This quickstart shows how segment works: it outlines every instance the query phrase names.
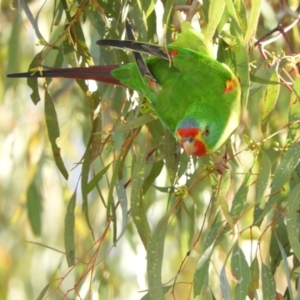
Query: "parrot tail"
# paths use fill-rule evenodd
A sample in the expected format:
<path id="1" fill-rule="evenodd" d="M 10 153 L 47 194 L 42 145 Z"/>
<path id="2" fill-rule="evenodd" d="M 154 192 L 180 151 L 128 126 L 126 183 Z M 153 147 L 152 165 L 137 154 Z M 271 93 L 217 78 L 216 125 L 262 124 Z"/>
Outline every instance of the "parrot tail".
<path id="1" fill-rule="evenodd" d="M 64 68 L 47 68 L 44 70 L 32 72 L 16 73 L 12 74 L 8 74 L 7 77 L 14 78 L 41 78 L 49 77 L 56 78 L 67 78 L 74 79 L 91 80 L 95 80 L 101 82 L 110 84 L 123 86 L 119 81 L 119 80 L 112 76 L 111 73 L 112 70 L 119 68 L 119 65 L 110 65 L 108 66 L 96 66 L 86 67 Z"/>
<path id="2" fill-rule="evenodd" d="M 106 39 L 104 40 L 100 40 L 95 43 L 101 46 L 106 46 L 123 49 L 153 55 L 160 58 L 168 60 L 169 56 L 167 52 L 160 46 L 150 44 L 146 43 L 129 40 L 120 40 L 110 39 Z"/>

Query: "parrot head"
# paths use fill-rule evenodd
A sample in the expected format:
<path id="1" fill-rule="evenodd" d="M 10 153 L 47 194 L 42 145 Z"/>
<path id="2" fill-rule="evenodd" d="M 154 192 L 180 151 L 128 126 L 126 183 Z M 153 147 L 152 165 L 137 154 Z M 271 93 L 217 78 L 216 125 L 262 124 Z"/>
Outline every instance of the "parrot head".
<path id="1" fill-rule="evenodd" d="M 187 119 L 179 123 L 176 130 L 176 134 L 178 139 L 181 146 L 185 151 L 188 155 L 199 156 L 204 156 L 208 154 L 208 150 L 205 142 L 202 137 L 209 135 L 209 129 L 207 125 L 203 130 L 196 121 L 192 119 Z"/>

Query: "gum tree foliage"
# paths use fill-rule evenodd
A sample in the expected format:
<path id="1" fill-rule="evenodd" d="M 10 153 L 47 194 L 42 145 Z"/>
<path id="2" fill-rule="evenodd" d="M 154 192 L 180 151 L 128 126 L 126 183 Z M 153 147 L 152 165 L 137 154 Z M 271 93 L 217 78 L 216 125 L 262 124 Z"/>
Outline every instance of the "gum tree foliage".
<path id="1" fill-rule="evenodd" d="M 142 299 L 247 299 L 298 299 L 300 245 L 299 238 L 300 166 L 299 119 L 300 115 L 299 42 L 299 1 L 236 0 L 204 1 L 197 20 L 207 39 L 212 39 L 216 45 L 218 61 L 226 62 L 235 72 L 241 81 L 243 113 L 240 126 L 227 143 L 227 159 L 231 169 L 222 175 L 216 175 L 209 158 L 190 158 L 180 150 L 173 136 L 164 129 L 144 98 L 133 91 L 102 84 L 95 85 L 84 81 L 39 79 L 19 80 L 5 79 L 1 85 L 3 120 L 1 131 L 3 147 L 2 159 L 6 172 L 2 171 L 1 220 L 7 234 L 1 234 L 1 248 L 4 254 L 0 268 L 8 274 L 1 283 L 1 298 L 21 290 L 27 299 L 87 299 L 92 296 L 98 299 Z M 0 42 L 6 45 L 1 63 L 8 73 L 48 67 L 82 66 L 125 63 L 133 60 L 132 53 L 98 46 L 94 43 L 101 38 L 125 38 L 124 21 L 127 17 L 131 22 L 138 40 L 163 45 L 176 37 L 176 26 L 173 22 L 174 4 L 188 4 L 183 1 L 164 0 L 156 4 L 155 0 L 111 1 L 61 1 L 51 3 L 21 2 L 15 11 L 4 1 L 2 11 L 3 35 Z M 19 288 L 13 278 L 22 278 L 23 283 Z"/>

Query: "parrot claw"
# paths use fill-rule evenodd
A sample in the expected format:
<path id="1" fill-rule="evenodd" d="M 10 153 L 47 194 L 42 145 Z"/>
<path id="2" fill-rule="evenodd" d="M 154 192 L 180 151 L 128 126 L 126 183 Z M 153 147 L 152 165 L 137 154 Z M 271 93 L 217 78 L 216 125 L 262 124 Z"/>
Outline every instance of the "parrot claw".
<path id="1" fill-rule="evenodd" d="M 202 2 L 198 0 L 194 0 L 191 5 L 176 5 L 174 9 L 175 10 L 177 10 L 185 12 L 186 16 L 186 21 L 191 22 L 193 18 L 198 12 L 202 4 Z"/>
<path id="2" fill-rule="evenodd" d="M 221 175 L 229 169 L 229 165 L 228 165 L 224 156 L 225 155 L 221 156 L 214 154 L 212 154 L 211 157 L 213 161 L 214 165 L 214 172 L 215 172 L 219 175 Z"/>

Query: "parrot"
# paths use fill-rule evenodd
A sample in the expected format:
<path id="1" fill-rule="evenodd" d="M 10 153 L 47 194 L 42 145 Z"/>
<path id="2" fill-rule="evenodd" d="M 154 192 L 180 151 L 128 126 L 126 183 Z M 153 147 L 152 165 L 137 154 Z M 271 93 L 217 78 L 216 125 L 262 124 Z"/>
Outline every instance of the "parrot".
<path id="1" fill-rule="evenodd" d="M 239 80 L 230 68 L 214 58 L 212 44 L 204 44 L 203 34 L 195 30 L 187 20 L 181 24 L 181 30 L 176 40 L 164 47 L 136 41 L 130 35 L 129 40 L 101 40 L 96 43 L 101 46 L 109 46 L 132 50 L 135 57 L 135 62 L 125 64 L 68 68 L 52 68 L 41 71 L 10 74 L 7 77 L 48 77 L 93 80 L 136 90 L 149 100 L 156 114 L 162 123 L 176 138 L 181 146 L 188 155 L 199 157 L 213 154 L 222 146 L 237 128 L 240 122 L 241 112 L 241 88 Z M 151 54 L 150 58 L 143 61 L 141 53 Z"/>

